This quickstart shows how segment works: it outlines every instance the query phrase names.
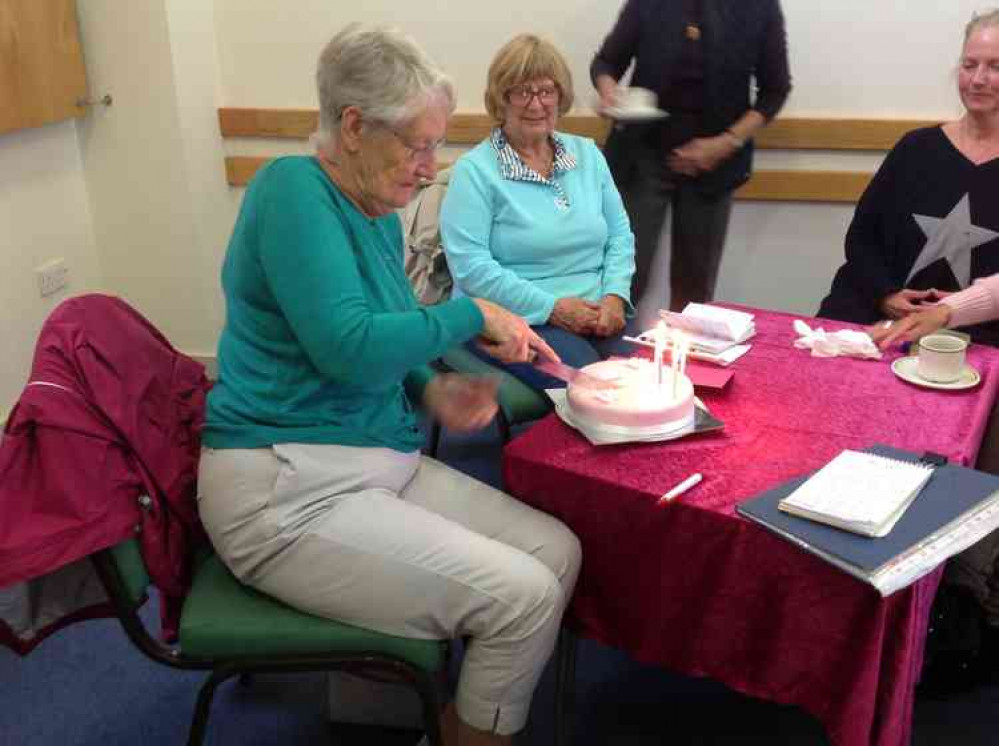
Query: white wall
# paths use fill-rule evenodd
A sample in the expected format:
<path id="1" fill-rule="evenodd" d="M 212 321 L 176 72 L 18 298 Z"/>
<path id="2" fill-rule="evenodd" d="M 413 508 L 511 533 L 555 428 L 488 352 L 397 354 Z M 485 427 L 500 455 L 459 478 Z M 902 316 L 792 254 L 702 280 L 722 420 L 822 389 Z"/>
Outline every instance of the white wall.
<path id="1" fill-rule="evenodd" d="M 256 107 L 314 107 L 313 72 L 316 54 L 329 36 L 351 20 L 396 25 L 413 35 L 456 79 L 460 111 L 479 111 L 487 67 L 498 46 L 517 33 L 530 30 L 554 40 L 569 60 L 577 87 L 577 109 L 588 110 L 593 98 L 587 70 L 592 55 L 621 8 L 618 2 L 559 0 L 507 0 L 499 13 L 494 5 L 474 1 L 462 4 L 442 2 L 400 3 L 395 0 L 368 0 L 345 11 L 346 4 L 315 0 L 296 0 L 294 15 L 265 0 L 216 0 L 220 78 L 225 105 Z M 809 0 L 783 0 L 789 35 L 794 92 L 783 114 L 802 116 L 913 118 L 953 118 L 959 111 L 952 75 L 966 22 L 979 4 L 973 0 L 933 3 L 920 0 L 842 0 L 832 3 Z M 801 312 L 814 312 L 842 258 L 842 238 L 852 214 L 852 206 L 739 203 L 734 210 L 718 291 L 721 299 Z M 791 153 L 760 153 L 758 167 L 845 170 L 874 170 L 882 157 L 874 154 Z M 228 144 L 229 152 L 260 154 L 302 149 L 296 144 L 245 141 Z"/>
<path id="2" fill-rule="evenodd" d="M 88 0 L 77 4 L 90 87 L 98 96 L 109 91 L 114 97 L 114 106 L 98 109 L 79 125 L 79 139 L 106 287 L 139 308 L 179 348 L 198 353 L 213 351 L 221 317 L 217 286 L 218 247 L 229 230 L 230 194 L 224 180 L 221 144 L 216 115 L 215 32 L 213 5 L 199 0 Z"/>
<path id="3" fill-rule="evenodd" d="M 553 39 L 569 60 L 583 106 L 592 99 L 587 70 L 592 55 L 617 16 L 623 0 L 507 0 L 500 6 L 479 0 L 460 3 L 437 0 L 415 3 L 381 0 L 350 3 L 321 0 L 293 0 L 295 12 L 267 0 L 215 0 L 218 23 L 221 84 L 226 105 L 289 107 L 316 106 L 312 80 L 315 59 L 323 42 L 349 22 L 389 23 L 411 33 L 457 81 L 460 110 L 480 110 L 487 65 L 498 47 L 518 32 L 530 31 Z M 981 4 L 975 0 L 949 0 L 944 4 L 923 0 L 837 0 L 782 0 L 788 27 L 796 92 L 785 113 L 839 116 L 947 116 L 955 112 L 949 71 L 956 61 L 964 24 Z"/>
<path id="4" fill-rule="evenodd" d="M 37 334 L 42 322 L 54 305 L 70 294 L 96 289 L 99 283 L 100 271 L 74 123 L 64 122 L 35 129 L 0 135 L 0 310 L 0 422 L 26 381 Z M 70 287 L 44 299 L 38 295 L 33 268 L 55 258 L 64 258 L 70 273 Z"/>
<path id="5" fill-rule="evenodd" d="M 79 0 L 78 9 L 92 94 L 113 93 L 114 107 L 94 110 L 88 119 L 0 137 L 0 299 L 6 312 L 0 324 L 6 354 L 0 357 L 0 415 L 23 384 L 37 328 L 52 303 L 35 297 L 32 268 L 50 258 L 64 255 L 73 275 L 71 293 L 101 286 L 128 298 L 185 351 L 211 354 L 223 313 L 217 273 L 242 191 L 225 186 L 222 158 L 226 150 L 261 153 L 302 149 L 300 144 L 257 142 L 222 145 L 214 112 L 218 105 L 257 107 L 314 107 L 313 68 L 320 47 L 337 30 L 353 20 L 397 25 L 414 35 L 457 80 L 460 111 L 480 111 L 486 69 L 495 50 L 518 31 L 533 31 L 553 39 L 568 57 L 577 83 L 579 108 L 586 109 L 592 97 L 586 72 L 590 57 L 616 17 L 621 2 L 602 0 L 508 0 L 504 3 L 378 0 L 348 2 L 325 0 L 128 0 Z M 948 118 L 959 112 L 952 74 L 964 24 L 979 3 L 972 0 L 837 0 L 783 0 L 788 23 L 795 90 L 784 114 L 806 116 Z M 852 210 L 847 206 L 740 203 L 734 211 L 719 290 L 724 299 L 789 310 L 813 312 L 840 260 L 842 238 Z M 880 158 L 874 155 L 810 154 L 762 153 L 757 165 L 784 168 L 873 169 Z"/>

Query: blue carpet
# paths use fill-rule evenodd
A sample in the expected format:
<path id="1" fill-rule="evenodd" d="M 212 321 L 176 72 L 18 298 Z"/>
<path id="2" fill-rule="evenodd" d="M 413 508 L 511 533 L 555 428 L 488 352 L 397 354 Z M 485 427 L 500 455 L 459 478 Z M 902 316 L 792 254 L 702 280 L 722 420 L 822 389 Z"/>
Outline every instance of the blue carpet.
<path id="1" fill-rule="evenodd" d="M 75 625 L 45 642 L 24 660 L 0 648 L 0 746 L 98 746 L 109 743 L 143 746 L 175 746 L 185 742 L 196 694 L 204 674 L 175 671 L 145 659 L 128 641 L 115 620 L 98 620 Z M 714 682 L 683 677 L 631 661 L 623 653 L 582 640 L 578 659 L 574 746 L 703 746 L 715 744 L 812 746 L 826 743 L 820 725 L 802 711 L 743 697 Z M 322 675 L 255 676 L 248 686 L 231 681 L 219 687 L 205 744 L 250 746 L 280 744 L 328 744 L 332 746 L 412 746 L 419 738 L 418 732 L 329 724 L 325 713 Z M 987 685 L 947 701 L 916 700 L 914 746 L 945 744 L 972 746 L 999 744 L 994 714 L 999 706 L 999 678 Z M 499 449 L 495 430 L 469 437 L 447 437 L 439 455 L 446 462 L 489 483 L 499 484 Z M 552 743 L 553 684 L 549 667 L 536 695 L 529 729 L 518 740 L 518 746 L 547 746 Z M 151 603 L 143 615 L 154 620 L 157 612 Z"/>

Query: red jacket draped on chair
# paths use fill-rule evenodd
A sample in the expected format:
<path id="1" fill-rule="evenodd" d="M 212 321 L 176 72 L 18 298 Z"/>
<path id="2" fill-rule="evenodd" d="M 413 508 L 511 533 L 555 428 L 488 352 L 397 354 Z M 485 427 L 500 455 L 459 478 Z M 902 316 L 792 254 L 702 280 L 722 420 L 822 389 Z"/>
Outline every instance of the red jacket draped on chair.
<path id="1" fill-rule="evenodd" d="M 176 351 L 159 331 L 121 299 L 101 295 L 85 295 L 65 301 L 56 308 L 42 326 L 28 383 L 8 419 L 0 445 L 0 590 L 0 641 L 23 653 L 31 649 L 46 634 L 79 616 L 93 615 L 95 601 L 102 600 L 85 557 L 138 533 L 151 580 L 162 591 L 164 632 L 175 630 L 181 604 L 190 582 L 192 548 L 205 539 L 197 515 L 195 492 L 205 395 L 209 386 L 202 366 Z M 64 585 L 55 593 L 43 587 L 46 580 Z M 25 580 L 39 585 L 26 593 Z"/>

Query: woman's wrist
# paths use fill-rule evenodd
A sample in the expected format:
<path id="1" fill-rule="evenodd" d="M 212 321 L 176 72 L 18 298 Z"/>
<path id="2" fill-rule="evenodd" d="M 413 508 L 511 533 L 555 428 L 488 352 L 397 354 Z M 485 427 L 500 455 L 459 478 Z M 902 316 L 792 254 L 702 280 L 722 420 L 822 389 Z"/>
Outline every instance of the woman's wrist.
<path id="1" fill-rule="evenodd" d="M 745 145 L 745 140 L 732 130 L 730 128 L 721 134 L 728 140 L 728 142 L 734 146 L 736 150 L 742 149 Z"/>

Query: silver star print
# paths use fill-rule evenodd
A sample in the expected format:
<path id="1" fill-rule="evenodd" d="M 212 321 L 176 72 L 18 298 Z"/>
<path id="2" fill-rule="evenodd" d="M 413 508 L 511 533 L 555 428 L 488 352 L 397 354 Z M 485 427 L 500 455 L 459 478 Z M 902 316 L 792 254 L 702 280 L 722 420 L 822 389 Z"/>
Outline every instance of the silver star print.
<path id="1" fill-rule="evenodd" d="M 920 271 L 940 259 L 946 259 L 960 287 L 965 288 L 970 284 L 971 268 L 971 250 L 999 236 L 998 232 L 976 226 L 971 223 L 969 194 L 965 194 L 946 217 L 942 218 L 913 214 L 913 217 L 927 237 L 927 241 L 912 267 L 906 280 L 906 284 Z"/>

